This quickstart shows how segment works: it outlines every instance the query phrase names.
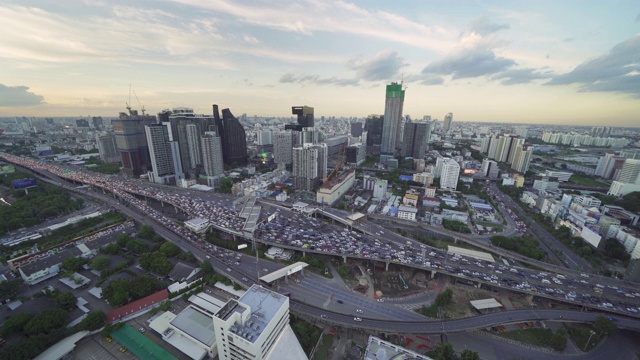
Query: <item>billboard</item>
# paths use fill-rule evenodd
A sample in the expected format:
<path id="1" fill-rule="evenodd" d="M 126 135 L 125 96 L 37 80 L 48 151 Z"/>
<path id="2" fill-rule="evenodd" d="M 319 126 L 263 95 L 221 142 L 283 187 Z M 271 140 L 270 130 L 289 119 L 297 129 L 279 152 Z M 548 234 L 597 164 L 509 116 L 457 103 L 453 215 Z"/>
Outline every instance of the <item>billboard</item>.
<path id="1" fill-rule="evenodd" d="M 33 187 L 37 186 L 37 184 L 36 179 L 32 178 L 27 178 L 25 179 L 13 180 L 12 183 L 13 188 L 17 190 L 20 189 L 24 189 Z"/>
<path id="2" fill-rule="evenodd" d="M 272 221 L 276 218 L 277 214 L 275 213 L 271 215 L 270 215 L 267 220 L 267 222 L 271 222 Z"/>
<path id="3" fill-rule="evenodd" d="M 242 245 L 238 245 L 237 249 L 240 250 L 246 248 L 247 248 L 247 244 L 240 244 Z"/>

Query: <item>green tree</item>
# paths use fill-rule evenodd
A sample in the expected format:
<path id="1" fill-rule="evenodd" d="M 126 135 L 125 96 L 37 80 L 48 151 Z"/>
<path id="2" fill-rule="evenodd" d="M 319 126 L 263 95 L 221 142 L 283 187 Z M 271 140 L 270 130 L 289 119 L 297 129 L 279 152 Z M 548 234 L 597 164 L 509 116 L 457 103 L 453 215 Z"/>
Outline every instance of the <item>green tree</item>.
<path id="1" fill-rule="evenodd" d="M 233 180 L 229 177 L 227 177 L 220 180 L 220 188 L 217 190 L 221 193 L 231 193 L 231 191 L 233 184 Z"/>
<path id="2" fill-rule="evenodd" d="M 23 314 L 18 314 L 14 316 L 8 317 L 5 321 L 0 332 L 2 337 L 6 337 L 9 335 L 16 333 L 22 333 L 26 324 L 30 322 L 35 316 L 35 315 L 28 313 L 21 313 Z"/>
<path id="3" fill-rule="evenodd" d="M 102 295 L 108 302 L 112 307 L 118 307 L 127 303 L 130 297 L 129 290 L 129 284 L 128 280 L 124 279 L 118 279 L 111 282 L 106 286 L 103 289 Z"/>
<path id="4" fill-rule="evenodd" d="M 99 256 L 95 257 L 89 265 L 91 269 L 99 271 L 106 269 L 110 263 L 110 258 L 107 256 L 102 255 L 104 256 Z"/>
<path id="5" fill-rule="evenodd" d="M 434 302 L 435 305 L 441 307 L 451 304 L 453 296 L 453 292 L 451 288 L 447 288 L 447 289 L 438 294 Z"/>
<path id="6" fill-rule="evenodd" d="M 594 329 L 598 334 L 607 336 L 612 335 L 617 331 L 617 326 L 614 321 L 613 321 L 608 318 L 603 316 L 596 317 L 594 324 Z"/>
<path id="7" fill-rule="evenodd" d="M 97 310 L 99 311 L 93 311 L 89 312 L 85 318 L 78 325 L 81 330 L 85 330 L 92 331 L 96 330 L 104 326 L 107 320 L 107 315 L 103 311 Z"/>
<path id="8" fill-rule="evenodd" d="M 162 275 L 166 275 L 170 272 L 174 265 L 169 261 L 164 253 L 157 251 L 158 252 L 147 253 L 143 254 L 140 258 L 140 265 L 143 269 L 151 271 Z"/>
<path id="9" fill-rule="evenodd" d="M 215 272 L 209 260 L 203 260 L 200 264 L 201 272 L 202 270 L 203 275 L 207 275 L 215 273 Z"/>
<path id="10" fill-rule="evenodd" d="M 100 249 L 101 252 L 108 255 L 113 255 L 117 254 L 120 248 L 116 243 L 111 243 L 104 246 Z"/>
<path id="11" fill-rule="evenodd" d="M 163 286 L 162 282 L 155 278 L 147 275 L 141 275 L 134 278 L 129 281 L 129 292 L 133 300 L 135 300 L 148 296 L 161 289 Z"/>
<path id="12" fill-rule="evenodd" d="M 21 286 L 21 281 L 17 279 L 13 279 L 13 280 L 4 281 L 0 282 L 0 299 L 10 299 L 14 297 L 18 292 Z"/>
<path id="13" fill-rule="evenodd" d="M 454 351 L 453 346 L 449 343 L 441 343 L 437 348 L 429 352 L 428 351 L 428 356 L 436 360 L 456 360 L 457 358 Z"/>
<path id="14" fill-rule="evenodd" d="M 150 239 L 155 235 L 155 231 L 151 225 L 144 224 L 146 225 L 143 225 L 139 228 L 137 233 L 140 238 L 146 239 Z"/>
<path id="15" fill-rule="evenodd" d="M 177 255 L 181 253 L 181 251 L 180 247 L 175 244 L 171 242 L 164 242 L 160 247 L 159 251 L 163 253 L 168 257 L 172 257 Z"/>
<path id="16" fill-rule="evenodd" d="M 481 360 L 481 359 L 478 353 L 474 351 L 466 349 L 461 353 L 461 355 L 460 359 L 463 360 Z"/>
<path id="17" fill-rule="evenodd" d="M 76 296 L 71 292 L 57 292 L 53 295 L 52 299 L 56 305 L 66 310 L 70 310 L 76 306 L 77 300 Z"/>
<path id="18" fill-rule="evenodd" d="M 49 309 L 42 312 L 29 321 L 24 327 L 24 332 L 28 335 L 46 334 L 54 331 L 58 331 L 67 324 L 67 312 L 62 309 Z"/>
<path id="19" fill-rule="evenodd" d="M 137 239 L 132 239 L 127 242 L 127 244 L 126 248 L 130 251 L 135 254 L 141 254 L 147 251 L 148 247 L 147 243 L 141 240 Z"/>
<path id="20" fill-rule="evenodd" d="M 62 268 L 63 268 L 68 271 L 72 271 L 74 272 L 80 270 L 87 262 L 87 260 L 82 258 L 75 257 L 71 257 L 66 259 L 62 262 Z"/>
<path id="21" fill-rule="evenodd" d="M 563 351 L 566 349 L 567 345 L 567 334 L 564 328 L 560 328 L 556 333 L 554 333 L 550 340 L 550 344 L 551 348 L 557 351 Z"/>
<path id="22" fill-rule="evenodd" d="M 194 254 L 189 251 L 185 251 L 187 252 L 182 252 L 182 253 L 178 255 L 178 259 L 188 262 L 194 263 L 198 262 Z"/>
<path id="23" fill-rule="evenodd" d="M 132 237 L 127 234 L 122 234 L 118 236 L 116 240 L 117 245 L 121 247 L 122 248 L 126 248 L 127 244 L 131 239 L 132 241 Z"/>

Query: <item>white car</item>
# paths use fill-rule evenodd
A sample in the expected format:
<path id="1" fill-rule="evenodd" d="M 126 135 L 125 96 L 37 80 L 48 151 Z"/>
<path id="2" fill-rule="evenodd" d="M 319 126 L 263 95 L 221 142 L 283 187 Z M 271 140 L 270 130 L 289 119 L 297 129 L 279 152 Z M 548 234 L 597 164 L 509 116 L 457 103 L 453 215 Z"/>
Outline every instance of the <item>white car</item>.
<path id="1" fill-rule="evenodd" d="M 226 271 L 231 272 L 231 268 L 227 268 Z"/>
<path id="2" fill-rule="evenodd" d="M 359 317 L 354 317 L 354 321 L 355 321 L 359 322 L 363 320 Z"/>
<path id="3" fill-rule="evenodd" d="M 363 310 L 359 309 L 356 309 L 356 312 L 362 314 L 364 313 Z"/>
<path id="4" fill-rule="evenodd" d="M 377 299 L 377 302 L 382 302 L 380 303 L 384 302 L 384 299 L 380 298 L 381 299 Z"/>

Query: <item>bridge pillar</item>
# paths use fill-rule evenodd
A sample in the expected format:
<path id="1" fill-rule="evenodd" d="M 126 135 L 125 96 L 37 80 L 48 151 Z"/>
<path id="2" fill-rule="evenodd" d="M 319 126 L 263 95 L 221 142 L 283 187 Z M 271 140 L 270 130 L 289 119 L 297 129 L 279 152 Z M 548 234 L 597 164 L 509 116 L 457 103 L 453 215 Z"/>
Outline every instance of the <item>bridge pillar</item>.
<path id="1" fill-rule="evenodd" d="M 176 215 L 179 211 L 178 212 L 178 207 L 176 206 L 174 206 L 175 211 Z"/>
<path id="2" fill-rule="evenodd" d="M 306 253 L 307 252 L 303 251 L 302 250 L 303 258 L 306 258 Z"/>
<path id="3" fill-rule="evenodd" d="M 343 256 L 343 262 L 346 263 L 347 263 L 347 256 Z"/>
<path id="4" fill-rule="evenodd" d="M 161 202 L 161 207 L 164 207 L 164 202 L 163 201 L 159 201 Z"/>
<path id="5" fill-rule="evenodd" d="M 433 270 L 429 273 L 431 273 L 430 278 L 430 279 L 434 279 L 436 274 L 436 271 Z"/>
<path id="6" fill-rule="evenodd" d="M 233 234 L 233 239 L 234 243 L 236 240 L 236 236 L 237 235 Z"/>
<path id="7" fill-rule="evenodd" d="M 389 269 L 389 266 L 390 262 L 388 261 L 386 261 L 385 264 L 385 271 L 386 273 Z"/>

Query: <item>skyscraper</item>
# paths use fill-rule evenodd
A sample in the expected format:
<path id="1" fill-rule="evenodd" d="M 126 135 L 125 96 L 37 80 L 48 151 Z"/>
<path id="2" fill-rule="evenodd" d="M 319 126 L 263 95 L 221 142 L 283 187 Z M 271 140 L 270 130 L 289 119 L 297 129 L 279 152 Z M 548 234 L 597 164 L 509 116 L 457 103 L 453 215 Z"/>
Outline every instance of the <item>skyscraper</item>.
<path id="1" fill-rule="evenodd" d="M 622 156 L 617 156 L 611 153 L 606 153 L 605 156 L 601 157 L 596 168 L 595 175 L 602 177 L 606 179 L 616 180 L 625 162 L 625 158 Z"/>
<path id="2" fill-rule="evenodd" d="M 449 114 L 445 115 L 443 125 L 443 130 L 446 134 L 447 133 L 452 129 L 453 114 L 451 113 L 447 113 Z"/>
<path id="3" fill-rule="evenodd" d="M 201 153 L 202 155 L 201 144 L 201 135 L 198 128 L 195 124 L 187 124 L 185 128 L 186 128 L 186 133 L 188 153 L 189 153 L 190 169 L 195 169 L 199 165 L 203 164 Z"/>
<path id="4" fill-rule="evenodd" d="M 408 157 L 412 157 L 415 159 L 424 159 L 427 146 L 429 140 L 428 138 L 430 123 L 422 122 L 413 122 L 409 120 L 404 125 L 403 141 L 401 145 L 402 149 L 402 156 Z"/>
<path id="5" fill-rule="evenodd" d="M 456 190 L 460 171 L 460 167 L 458 163 L 452 159 L 446 158 L 442 164 L 442 169 L 440 177 L 440 188 L 448 190 Z"/>
<path id="6" fill-rule="evenodd" d="M 219 178 L 224 176 L 224 170 L 222 146 L 221 138 L 214 132 L 205 132 L 201 139 L 201 145 L 203 162 L 204 168 L 208 178 L 208 182 L 210 186 L 217 186 Z"/>
<path id="7" fill-rule="evenodd" d="M 112 119 L 112 125 L 117 147 L 121 157 L 123 172 L 128 175 L 133 176 L 139 176 L 147 173 L 151 165 L 147 140 L 145 133 L 145 125 L 156 124 L 156 118 L 148 115 L 140 115 L 134 110 L 130 110 L 130 114 L 120 113 L 118 119 Z"/>
<path id="8" fill-rule="evenodd" d="M 533 153 L 533 146 L 530 144 L 524 144 L 524 143 L 516 146 L 511 164 L 512 164 L 511 168 L 518 172 L 523 174 L 527 172 L 529 168 L 530 163 Z M 518 139 L 521 140 L 525 139 Z"/>
<path id="9" fill-rule="evenodd" d="M 618 177 L 617 181 L 625 183 L 640 185 L 640 159 L 626 159 Z"/>
<path id="10" fill-rule="evenodd" d="M 293 142 L 292 131 L 288 130 L 283 131 L 278 131 L 273 134 L 274 144 L 274 162 L 277 164 L 283 164 L 286 166 L 292 164 L 292 156 Z"/>
<path id="11" fill-rule="evenodd" d="M 318 187 L 327 175 L 327 148 L 326 144 L 310 144 L 308 143 L 301 146 L 293 148 L 293 169 L 292 173 L 294 184 L 294 188 L 298 190 L 313 191 Z"/>
<path id="12" fill-rule="evenodd" d="M 369 115 L 366 120 L 365 125 L 365 130 L 367 133 L 367 139 L 366 144 L 368 153 L 376 154 L 380 154 L 380 148 L 382 140 L 383 116 L 379 115 Z"/>
<path id="13" fill-rule="evenodd" d="M 222 118 L 220 118 L 217 105 L 213 105 L 214 109 L 214 117 L 216 122 L 218 134 L 219 134 L 222 140 L 223 155 L 224 163 L 230 166 L 243 166 L 247 164 L 247 153 L 246 134 L 244 128 L 237 118 L 236 119 L 228 108 L 222 110 Z"/>
<path id="14" fill-rule="evenodd" d="M 292 114 L 297 115 L 297 123 L 303 127 L 309 127 L 314 128 L 314 108 L 307 106 L 292 106 Z"/>
<path id="15" fill-rule="evenodd" d="M 112 163 L 121 161 L 121 159 L 118 150 L 117 150 L 115 137 L 113 133 L 109 133 L 105 134 L 96 134 L 96 142 L 100 155 L 100 159 L 105 163 Z"/>
<path id="16" fill-rule="evenodd" d="M 169 124 L 152 124 L 145 126 L 146 136 L 149 146 L 149 150 L 152 166 L 152 171 L 150 175 L 150 181 L 162 184 L 174 183 L 179 180 L 184 179 L 178 144 L 174 141 L 170 141 L 169 134 Z"/>
<path id="17" fill-rule="evenodd" d="M 402 116 L 405 92 L 402 88 L 402 84 L 394 83 L 386 86 L 385 111 L 383 121 L 382 135 L 380 152 L 381 154 L 380 161 L 385 164 L 387 160 L 396 156 L 399 152 L 399 146 L 402 139 L 400 138 L 401 134 Z"/>

